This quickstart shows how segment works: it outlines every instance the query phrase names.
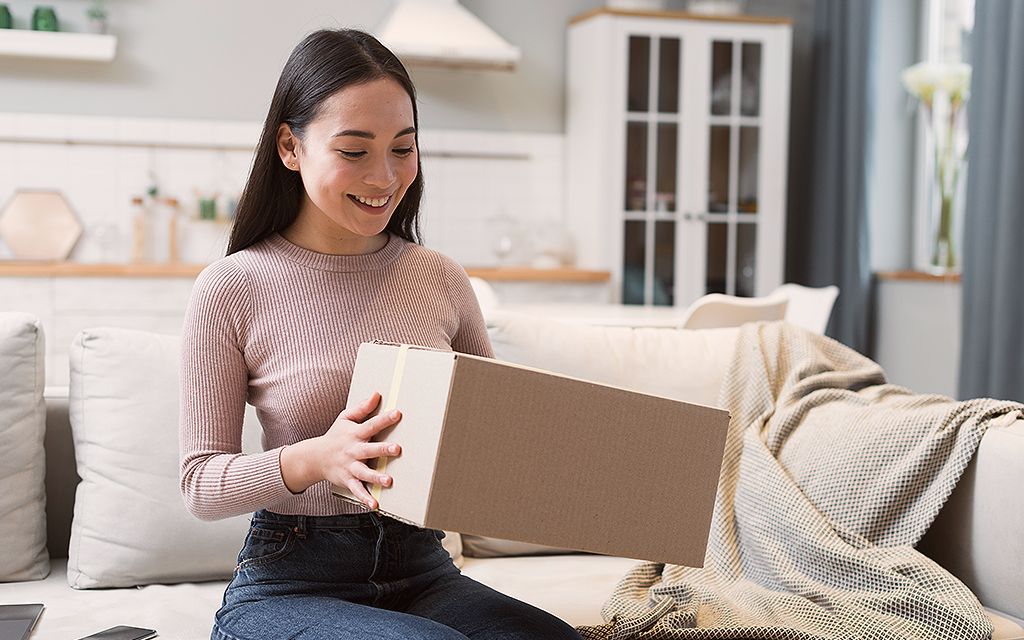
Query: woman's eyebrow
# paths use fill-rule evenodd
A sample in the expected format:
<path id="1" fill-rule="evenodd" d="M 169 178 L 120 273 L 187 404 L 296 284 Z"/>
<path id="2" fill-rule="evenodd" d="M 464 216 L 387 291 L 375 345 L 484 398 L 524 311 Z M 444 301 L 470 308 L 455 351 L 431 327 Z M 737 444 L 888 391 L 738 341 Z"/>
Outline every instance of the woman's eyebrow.
<path id="1" fill-rule="evenodd" d="M 348 129 L 334 134 L 332 137 L 350 136 L 368 139 L 375 139 L 376 137 L 375 133 L 359 130 Z M 416 131 L 415 127 L 409 127 L 402 130 L 393 137 L 397 138 L 417 132 Z"/>

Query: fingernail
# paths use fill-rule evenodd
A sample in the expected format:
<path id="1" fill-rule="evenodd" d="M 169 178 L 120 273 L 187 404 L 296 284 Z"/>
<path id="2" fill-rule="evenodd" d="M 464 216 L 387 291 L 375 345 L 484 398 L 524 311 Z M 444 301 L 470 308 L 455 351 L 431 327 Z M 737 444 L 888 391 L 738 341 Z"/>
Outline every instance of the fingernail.
<path id="1" fill-rule="evenodd" d="M 389 447 L 389 453 L 393 454 L 397 454 L 399 450 L 399 448 L 397 445 L 393 445 Z"/>
<path id="2" fill-rule="evenodd" d="M 389 415 L 389 417 L 393 419 L 397 419 L 399 416 L 399 411 L 397 410 L 392 410 Z"/>
<path id="3" fill-rule="evenodd" d="M 379 483 L 383 486 L 387 486 L 390 482 L 390 480 L 388 476 L 380 476 L 380 480 Z"/>

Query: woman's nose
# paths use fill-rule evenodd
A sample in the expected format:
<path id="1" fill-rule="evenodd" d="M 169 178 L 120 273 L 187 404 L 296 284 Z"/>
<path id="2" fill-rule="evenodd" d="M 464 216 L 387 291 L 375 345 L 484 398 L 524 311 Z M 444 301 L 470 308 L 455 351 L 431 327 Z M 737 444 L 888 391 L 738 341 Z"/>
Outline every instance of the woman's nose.
<path id="1" fill-rule="evenodd" d="M 382 188 L 392 186 L 394 183 L 396 172 L 389 159 L 383 159 L 382 161 L 374 163 L 364 178 L 364 182 L 369 185 Z"/>

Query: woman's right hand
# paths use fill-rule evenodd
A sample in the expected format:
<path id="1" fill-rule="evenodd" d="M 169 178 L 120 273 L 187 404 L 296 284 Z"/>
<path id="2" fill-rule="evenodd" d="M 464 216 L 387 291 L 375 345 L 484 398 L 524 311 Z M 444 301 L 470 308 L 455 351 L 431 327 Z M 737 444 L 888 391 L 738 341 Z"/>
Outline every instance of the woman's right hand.
<path id="1" fill-rule="evenodd" d="M 381 402 L 380 394 L 375 392 L 369 398 L 352 408 L 342 412 L 325 434 L 285 447 L 281 454 L 282 477 L 291 492 L 300 493 L 316 482 L 327 480 L 335 485 L 345 487 L 371 510 L 378 506 L 363 483 L 390 486 L 393 480 L 390 476 L 376 471 L 365 464 L 366 460 L 387 456 L 395 456 L 401 453 L 400 445 L 390 442 L 370 442 L 372 438 L 381 431 L 398 423 L 401 418 L 400 412 L 395 410 L 366 419 Z"/>

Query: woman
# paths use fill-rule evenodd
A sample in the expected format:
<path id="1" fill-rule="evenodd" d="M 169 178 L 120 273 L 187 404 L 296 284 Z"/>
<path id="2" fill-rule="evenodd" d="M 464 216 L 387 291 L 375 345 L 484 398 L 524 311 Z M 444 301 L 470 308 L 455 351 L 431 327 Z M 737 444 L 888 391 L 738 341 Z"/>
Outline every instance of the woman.
<path id="1" fill-rule="evenodd" d="M 211 520 L 255 511 L 235 572 L 216 617 L 212 638 L 236 639 L 407 638 L 580 638 L 565 622 L 462 576 L 441 545 L 442 532 L 407 525 L 379 514 L 365 483 L 392 486 L 392 478 L 369 467 L 367 460 L 402 453 L 392 442 L 371 443 L 373 436 L 402 419 L 397 411 L 369 418 L 380 401 L 379 393 L 343 411 L 359 344 L 376 338 L 493 357 L 482 318 L 466 274 L 453 260 L 417 245 L 417 214 L 423 184 L 417 146 L 417 115 L 414 88 L 401 62 L 374 38 L 356 30 L 314 32 L 295 48 L 281 74 L 237 214 L 226 257 L 207 267 L 196 281 L 184 328 L 182 361 L 181 486 L 188 508 L 198 517 Z M 264 430 L 262 454 L 239 453 L 245 400 L 255 406 Z M 331 494 L 330 483 L 348 487 L 366 506 L 347 502 Z"/>

